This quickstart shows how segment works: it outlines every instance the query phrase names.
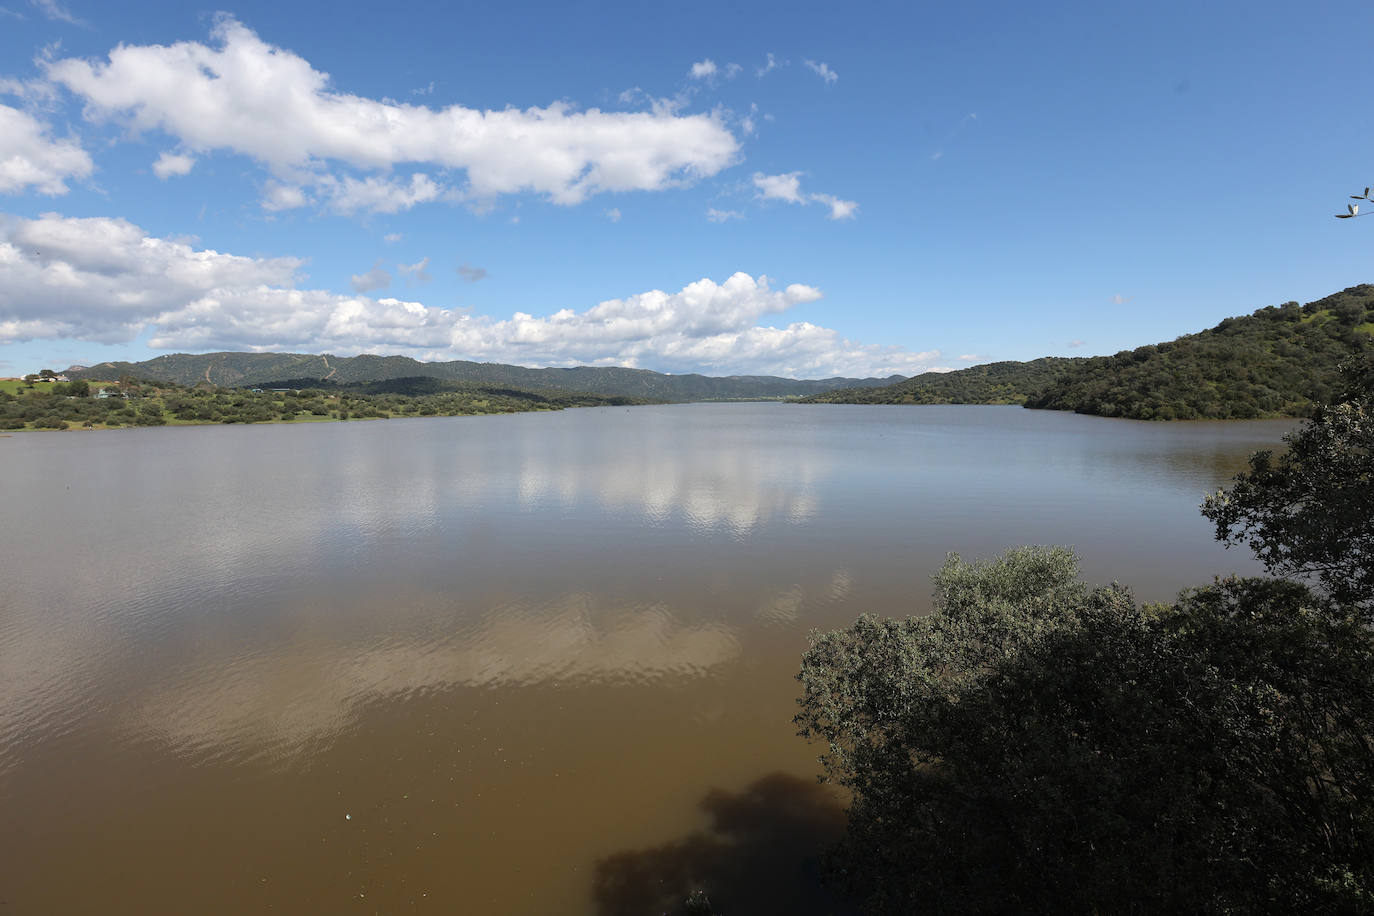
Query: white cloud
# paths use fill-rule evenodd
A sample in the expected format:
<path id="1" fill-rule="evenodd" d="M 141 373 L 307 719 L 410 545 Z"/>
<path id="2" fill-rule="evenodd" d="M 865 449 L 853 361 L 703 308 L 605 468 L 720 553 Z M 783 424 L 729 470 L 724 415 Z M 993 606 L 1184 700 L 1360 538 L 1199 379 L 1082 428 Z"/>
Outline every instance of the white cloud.
<path id="1" fill-rule="evenodd" d="M 321 176 L 315 185 L 330 207 L 339 213 L 352 214 L 361 211 L 372 213 L 394 213 L 409 209 L 418 204 L 453 196 L 451 190 L 444 188 L 424 173 L 412 173 L 409 182 L 378 177 L 359 179 L 347 176 L 340 179 L 333 176 Z"/>
<path id="2" fill-rule="evenodd" d="M 800 171 L 775 175 L 769 175 L 759 172 L 754 173 L 752 180 L 760 198 L 767 199 L 773 199 L 782 200 L 793 203 L 806 203 L 800 191 Z"/>
<path id="3" fill-rule="evenodd" d="M 383 241 L 389 244 L 393 244 L 402 240 L 404 236 L 400 233 L 392 232 L 394 233 L 389 233 L 383 236 Z"/>
<path id="4" fill-rule="evenodd" d="M 362 293 L 377 289 L 387 288 L 392 281 L 392 275 L 382 267 L 380 258 L 368 272 L 351 276 L 350 281 L 354 292 Z"/>
<path id="5" fill-rule="evenodd" d="M 261 206 L 269 212 L 275 212 L 303 207 L 311 201 L 299 185 L 288 184 L 270 180 L 264 188 Z"/>
<path id="6" fill-rule="evenodd" d="M 1085 345 L 1085 341 L 1081 339 L 1075 339 L 1068 342 L 1067 346 L 1071 348 L 1077 348 L 1081 347 Z"/>
<path id="7" fill-rule="evenodd" d="M 430 257 L 424 257 L 420 261 L 410 265 L 404 264 L 398 264 L 397 267 L 398 272 L 410 279 L 420 283 L 426 283 L 432 280 L 432 276 L 425 271 L 428 266 L 430 261 Z"/>
<path id="8" fill-rule="evenodd" d="M 824 62 L 819 63 L 808 59 L 804 61 L 804 65 L 821 77 L 826 84 L 832 84 L 838 81 L 838 74 L 834 71 Z"/>
<path id="9" fill-rule="evenodd" d="M 67 338 L 117 343 L 145 334 L 156 349 L 403 353 L 425 359 L 471 359 L 531 365 L 618 365 L 715 374 L 773 374 L 799 377 L 913 374 L 932 369 L 940 354 L 856 343 L 831 329 L 800 320 L 778 328 L 765 321 L 821 297 L 820 290 L 798 283 L 777 290 L 767 277 L 737 273 L 720 283 L 704 278 L 671 293 L 655 290 L 604 302 L 579 312 L 567 307 L 543 318 L 519 311 L 504 319 L 427 306 L 420 302 L 295 287 L 303 263 L 293 258 L 250 258 L 195 248 L 183 241 L 152 238 L 122 219 L 66 218 L 51 213 L 36 219 L 11 218 L 0 221 L 0 344 L 38 338 Z M 401 268 L 412 276 L 424 273 L 427 260 Z"/>
<path id="10" fill-rule="evenodd" d="M 485 268 L 475 267 L 466 263 L 464 263 L 457 268 L 458 275 L 465 281 L 471 283 L 476 283 L 488 276 L 488 272 Z"/>
<path id="11" fill-rule="evenodd" d="M 706 217 L 708 221 L 716 223 L 722 223 L 733 219 L 738 220 L 743 219 L 744 215 L 742 212 L 733 210 L 722 210 L 714 208 L 709 208 L 706 212 Z"/>
<path id="12" fill-rule="evenodd" d="M 763 65 L 756 69 L 756 76 L 761 78 L 774 70 L 786 65 L 786 62 L 782 62 L 778 61 L 774 54 L 769 52 Z"/>
<path id="13" fill-rule="evenodd" d="M 165 180 L 170 177 L 187 175 L 192 169 L 196 161 L 195 157 L 184 154 L 176 154 L 169 152 L 163 152 L 152 166 L 154 174 L 160 179 Z"/>
<path id="14" fill-rule="evenodd" d="M 617 208 L 612 208 L 607 210 L 606 210 L 604 214 L 609 221 L 613 222 L 619 222 L 622 217 L 621 211 Z"/>
<path id="15" fill-rule="evenodd" d="M 717 66 L 712 59 L 707 58 L 699 62 L 692 64 L 689 72 L 689 76 L 694 79 L 705 79 L 714 76 L 718 70 Z"/>
<path id="16" fill-rule="evenodd" d="M 0 193 L 17 194 L 29 188 L 46 195 L 60 195 L 69 192 L 65 179 L 89 177 L 94 167 L 91 158 L 75 139 L 56 139 L 50 136 L 46 125 L 24 111 L 0 103 Z"/>
<path id="17" fill-rule="evenodd" d="M 964 354 L 957 357 L 958 360 L 968 362 L 973 362 L 983 358 L 977 354 Z"/>
<path id="18" fill-rule="evenodd" d="M 753 175 L 752 179 L 758 198 L 766 200 L 778 200 L 798 204 L 821 203 L 830 208 L 829 219 L 836 220 L 852 219 L 858 208 L 857 202 L 841 199 L 832 195 L 820 193 L 803 193 L 800 184 L 801 171 L 774 175 L 767 175 L 758 171 Z"/>
<path id="19" fill-rule="evenodd" d="M 4 7 L 0 7 L 0 17 L 7 17 L 22 21 L 27 18 L 20 12 Z"/>
<path id="20" fill-rule="evenodd" d="M 564 102 L 524 109 L 478 110 L 455 105 L 440 109 L 362 97 L 331 88 L 329 76 L 290 51 L 270 45 L 233 18 L 220 17 L 213 29 L 214 47 L 192 41 L 169 45 L 122 45 L 109 52 L 108 62 L 67 58 L 43 63 L 48 77 L 83 98 L 89 118 L 115 118 L 135 129 L 166 131 L 191 153 L 226 149 L 257 159 L 280 177 L 301 185 L 301 171 L 320 172 L 332 163 L 382 172 L 405 162 L 466 171 L 465 194 L 476 199 L 521 192 L 541 193 L 558 204 L 573 204 L 605 191 L 661 190 L 716 173 L 738 160 L 739 144 L 718 113 L 682 115 L 664 105 L 642 112 L 581 111 Z"/>
<path id="21" fill-rule="evenodd" d="M 852 219 L 858 208 L 857 202 L 840 199 L 832 195 L 818 193 L 810 195 L 810 200 L 822 203 L 830 208 L 829 219 L 834 220 Z"/>
<path id="22" fill-rule="evenodd" d="M 120 219 L 96 218 L 76 219 L 47 214 L 33 220 L 7 218 L 0 222 L 0 343 L 44 337 L 73 338 L 103 342 L 126 342 L 167 314 L 218 288 L 261 289 L 291 285 L 302 262 L 293 258 L 256 259 L 194 248 L 183 242 L 147 237 L 139 227 Z"/>

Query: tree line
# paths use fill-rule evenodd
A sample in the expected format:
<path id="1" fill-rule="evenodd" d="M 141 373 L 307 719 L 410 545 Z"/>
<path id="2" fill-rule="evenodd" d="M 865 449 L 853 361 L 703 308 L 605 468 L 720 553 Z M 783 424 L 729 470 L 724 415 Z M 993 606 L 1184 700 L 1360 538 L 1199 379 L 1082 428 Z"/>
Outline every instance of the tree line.
<path id="1" fill-rule="evenodd" d="M 288 388 L 226 388 L 208 385 L 186 386 L 125 376 L 116 382 L 77 380 L 69 382 L 39 382 L 37 378 L 15 391 L 0 390 L 0 429 L 86 429 L 187 424 L 223 424 L 450 416 L 562 409 L 580 406 L 610 406 L 643 403 L 642 399 L 598 396 L 559 391 L 535 391 L 447 382 L 431 379 L 397 379 L 371 385 Z"/>

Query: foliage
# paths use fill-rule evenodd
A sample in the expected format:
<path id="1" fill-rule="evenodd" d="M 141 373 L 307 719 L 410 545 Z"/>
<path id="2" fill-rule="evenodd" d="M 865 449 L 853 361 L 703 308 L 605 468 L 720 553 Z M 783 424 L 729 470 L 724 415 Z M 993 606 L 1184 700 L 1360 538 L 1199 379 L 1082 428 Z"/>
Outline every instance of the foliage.
<path id="1" fill-rule="evenodd" d="M 604 397 L 561 391 L 533 391 L 449 382 L 428 378 L 395 380 L 352 386 L 329 385 L 310 389 L 228 389 L 205 385 L 192 387 L 149 381 L 141 383 L 127 376 L 116 385 L 99 381 L 94 387 L 106 396 L 93 397 L 91 384 L 84 380 L 49 384 L 0 397 L 0 429 L 66 429 L 73 424 L 84 427 L 153 426 L 169 424 L 289 422 L 326 419 L 374 419 L 415 416 L 445 416 L 559 409 L 580 406 L 616 406 L 641 403 L 638 398 Z"/>
<path id="2" fill-rule="evenodd" d="M 1374 321 L 1374 286 L 1361 285 L 1300 307 L 1296 302 L 1260 309 L 1251 316 L 1225 319 L 1214 328 L 1173 341 L 1086 360 L 1049 387 L 1027 399 L 1026 406 L 1137 419 L 1219 419 L 1309 415 L 1313 404 L 1328 401 L 1337 393 L 1340 363 L 1370 348 L 1369 322 Z"/>
<path id="3" fill-rule="evenodd" d="M 1141 610 L 1120 586 L 1090 589 L 1079 582 L 1073 555 L 1059 548 L 1020 548 L 990 563 L 967 564 L 954 555 L 936 577 L 936 612 L 928 617 L 889 621 L 865 616 L 849 629 L 815 637 L 802 666 L 801 734 L 826 742 L 825 772 L 854 792 L 846 841 L 836 855 L 835 870 L 874 913 L 955 912 L 1355 911 L 1374 908 L 1374 759 L 1367 738 L 1374 730 L 1374 698 L 1368 685 L 1374 650 L 1367 629 L 1335 612 L 1297 583 L 1234 579 L 1186 594 L 1174 606 Z"/>
<path id="4" fill-rule="evenodd" d="M 1231 488 L 1207 497 L 1202 512 L 1216 527 L 1216 538 L 1230 545 L 1244 542 L 1273 574 L 1314 578 L 1335 600 L 1374 611 L 1374 359 L 1346 366 L 1344 401 L 1317 409 L 1310 422 L 1284 438 L 1289 449 L 1276 459 L 1270 451 L 1259 451 L 1250 458 L 1250 471 L 1239 476 Z"/>
<path id="5" fill-rule="evenodd" d="M 1005 361 L 986 364 L 946 373 L 928 372 L 895 384 L 879 387 L 847 388 L 803 398 L 804 403 L 888 404 L 1019 404 L 1071 371 L 1082 359 L 1047 357 L 1028 362 Z"/>
<path id="6" fill-rule="evenodd" d="M 208 354 L 173 354 L 138 363 L 110 362 L 66 371 L 70 378 L 111 378 L 123 374 L 191 386 L 200 383 L 225 386 L 286 387 L 279 380 L 293 380 L 312 386 L 325 382 L 345 385 L 423 377 L 465 384 L 524 390 L 550 390 L 668 401 L 793 397 L 855 385 L 885 385 L 901 378 L 799 380 L 764 376 L 709 377 L 695 374 L 669 375 L 648 370 L 611 367 L 535 368 L 472 361 L 422 362 L 407 357 L 364 355 L 353 357 L 302 354 L 221 352 Z"/>

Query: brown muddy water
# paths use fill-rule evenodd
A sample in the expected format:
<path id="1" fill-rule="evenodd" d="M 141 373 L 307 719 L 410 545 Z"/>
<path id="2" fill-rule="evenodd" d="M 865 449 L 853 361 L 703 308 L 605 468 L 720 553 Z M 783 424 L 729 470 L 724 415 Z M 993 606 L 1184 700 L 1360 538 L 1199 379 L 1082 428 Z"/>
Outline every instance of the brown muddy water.
<path id="1" fill-rule="evenodd" d="M 280 427 L 211 427 L 17 435 L 0 442 L 0 914 L 131 913 L 308 913 L 641 914 L 665 912 L 701 885 L 725 913 L 830 912 L 807 861 L 843 824 L 838 800 L 814 783 L 816 749 L 793 735 L 795 673 L 810 630 L 841 627 L 863 612 L 899 615 L 929 610 L 929 577 L 950 550 L 978 557 L 1021 543 L 1074 544 L 1090 580 L 1128 582 L 1141 600 L 1163 600 L 1218 573 L 1256 571 L 1247 553 L 1219 548 L 1195 507 L 1257 448 L 1274 446 L 1291 422 L 1147 424 L 1010 408 L 727 404 Z"/>

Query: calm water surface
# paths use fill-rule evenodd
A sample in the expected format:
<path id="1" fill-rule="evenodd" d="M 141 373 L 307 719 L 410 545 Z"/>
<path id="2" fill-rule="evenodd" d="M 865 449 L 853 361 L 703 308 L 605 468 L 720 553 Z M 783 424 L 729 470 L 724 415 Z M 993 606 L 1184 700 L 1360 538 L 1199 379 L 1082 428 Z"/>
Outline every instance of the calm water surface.
<path id="1" fill-rule="evenodd" d="M 0 913 L 660 913 L 702 881 L 727 913 L 826 911 L 797 863 L 842 825 L 836 799 L 814 785 L 816 750 L 793 736 L 794 675 L 810 629 L 842 626 L 864 611 L 898 615 L 929 610 L 929 577 L 949 550 L 980 557 L 1019 543 L 1074 544 L 1090 580 L 1128 582 L 1141 600 L 1163 600 L 1220 572 L 1255 572 L 1248 555 L 1215 546 L 1196 505 L 1240 468 L 1251 449 L 1274 446 L 1291 422 L 1146 424 L 1009 408 L 725 404 L 300 426 L 176 428 L 0 437 Z"/>

